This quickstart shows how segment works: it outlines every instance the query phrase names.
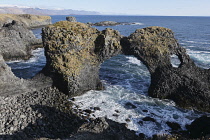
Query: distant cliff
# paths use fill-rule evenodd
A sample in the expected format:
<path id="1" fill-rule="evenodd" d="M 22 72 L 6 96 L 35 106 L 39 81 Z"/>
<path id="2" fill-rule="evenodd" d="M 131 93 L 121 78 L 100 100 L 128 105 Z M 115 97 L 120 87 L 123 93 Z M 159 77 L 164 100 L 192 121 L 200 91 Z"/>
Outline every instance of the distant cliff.
<path id="1" fill-rule="evenodd" d="M 26 14 L 43 15 L 97 15 L 101 14 L 99 12 L 91 11 L 76 10 L 68 9 L 57 10 L 53 9 L 48 9 L 32 8 L 21 8 L 16 6 L 6 7 L 1 7 L 0 5 L 0 13 L 5 14 Z"/>
<path id="2" fill-rule="evenodd" d="M 41 16 L 37 15 L 23 14 L 15 15 L 17 14 L 0 14 L 0 24 L 1 28 L 5 23 L 11 23 L 11 21 L 16 20 L 14 21 L 18 21 L 24 24 L 29 28 L 33 28 L 35 27 L 47 25 L 51 24 L 51 17 L 49 16 Z"/>

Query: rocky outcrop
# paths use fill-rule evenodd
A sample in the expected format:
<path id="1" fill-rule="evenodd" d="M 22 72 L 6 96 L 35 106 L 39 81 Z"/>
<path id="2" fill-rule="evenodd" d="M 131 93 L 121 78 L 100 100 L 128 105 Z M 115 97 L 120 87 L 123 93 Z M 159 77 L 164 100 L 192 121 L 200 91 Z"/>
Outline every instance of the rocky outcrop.
<path id="1" fill-rule="evenodd" d="M 65 18 L 67 19 L 65 20 L 72 22 L 77 22 L 76 18 L 71 16 L 69 16 Z"/>
<path id="2" fill-rule="evenodd" d="M 113 21 L 101 21 L 103 22 L 98 22 L 91 25 L 98 26 L 113 26 L 120 25 L 120 23 Z"/>
<path id="3" fill-rule="evenodd" d="M 110 26 L 123 25 L 139 25 L 140 24 L 141 26 L 141 23 L 137 23 L 133 22 L 134 23 L 122 22 L 108 21 L 103 21 L 94 23 L 88 22 L 87 24 L 91 26 Z"/>
<path id="4" fill-rule="evenodd" d="M 210 86 L 210 70 L 204 69 L 197 67 L 187 54 L 185 49 L 180 46 L 177 42 L 172 31 L 169 29 L 158 27 L 149 27 L 147 28 L 135 30 L 137 31 L 126 38 L 122 41 L 124 45 L 124 53 L 126 54 L 133 55 L 143 62 L 147 67 L 151 75 L 151 84 L 149 88 L 149 95 L 156 98 L 165 99 L 171 99 L 176 102 L 180 106 L 186 108 L 192 108 L 204 111 L 210 112 Z M 178 68 L 173 67 L 170 60 L 171 55 L 175 55 L 179 58 L 181 63 Z"/>
<path id="5" fill-rule="evenodd" d="M 5 24 L 3 26 L 0 30 L 0 43 L 1 41 L 0 48 L 0 53 L 4 58 L 6 60 L 24 59 L 28 59 L 30 56 L 30 50 L 31 52 L 32 48 L 37 47 L 40 45 L 41 45 L 41 40 L 36 38 L 32 31 L 29 30 L 23 23 L 16 21 L 13 20 L 11 23 Z"/>
<path id="6" fill-rule="evenodd" d="M 94 89 L 101 89 L 102 87 L 99 77 L 99 66 L 104 60 L 109 58 L 115 55 L 120 53 L 121 49 L 120 40 L 120 36 L 119 32 L 111 29 L 107 29 L 101 32 L 94 28 L 92 28 L 85 24 L 76 22 L 62 21 L 44 28 L 42 32 L 43 36 L 43 42 L 45 49 L 45 53 L 47 61 L 46 67 L 44 69 L 45 74 L 49 75 L 54 79 L 54 83 L 58 88 L 71 96 L 79 95 L 89 90 Z"/>
<path id="7" fill-rule="evenodd" d="M 186 108 L 193 108 L 198 110 L 210 112 L 210 91 L 209 87 L 210 79 L 210 74 L 209 70 L 204 69 L 197 67 L 187 54 L 185 49 L 179 45 L 174 36 L 173 32 L 169 29 L 161 27 L 150 27 L 136 30 L 135 32 L 128 37 L 123 37 L 116 31 L 111 29 L 107 29 L 101 32 L 85 24 L 63 21 L 47 27 L 43 31 L 43 38 L 47 60 L 47 64 L 44 71 L 50 71 L 56 85 L 66 93 L 72 96 L 81 94 L 85 91 L 92 89 L 96 89 L 101 86 L 99 77 L 98 76 L 99 65 L 105 60 L 120 53 L 122 48 L 123 53 L 127 55 L 133 55 L 143 62 L 148 69 L 151 75 L 151 84 L 148 91 L 150 96 L 162 99 L 170 99 L 176 102 L 180 106 Z M 171 55 L 176 55 L 180 60 L 181 64 L 177 67 L 173 67 L 171 63 Z"/>
<path id="8" fill-rule="evenodd" d="M 49 16 L 41 16 L 37 15 L 23 14 L 15 15 L 17 14 L 1 14 L 0 17 L 0 26 L 2 26 L 6 23 L 7 25 L 7 23 L 11 23 L 13 20 L 18 21 L 24 24 L 28 28 L 33 28 L 47 25 L 51 24 L 51 17 Z"/>

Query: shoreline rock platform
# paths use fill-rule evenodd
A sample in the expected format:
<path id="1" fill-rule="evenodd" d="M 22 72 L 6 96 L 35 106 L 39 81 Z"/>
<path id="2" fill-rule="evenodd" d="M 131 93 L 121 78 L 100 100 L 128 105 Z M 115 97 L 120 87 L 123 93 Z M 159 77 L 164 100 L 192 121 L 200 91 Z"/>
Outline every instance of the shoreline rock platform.
<path id="1" fill-rule="evenodd" d="M 2 110 L 0 114 L 0 138 L 5 139 L 73 139 L 83 140 L 88 138 L 92 140 L 97 139 L 170 139 L 185 139 L 208 138 L 210 132 L 197 129 L 197 122 L 204 124 L 209 121 L 209 117 L 204 117 L 193 122 L 189 129 L 184 134 L 180 133 L 171 135 L 155 136 L 152 138 L 145 138 L 143 134 L 137 136 L 134 131 L 128 130 L 124 124 L 120 124 L 103 118 L 98 118 L 92 121 L 91 118 L 79 116 L 71 107 L 69 100 L 69 96 L 79 95 L 91 89 L 104 89 L 97 74 L 101 64 L 105 60 L 119 54 L 133 55 L 143 62 L 147 67 L 151 75 L 152 80 L 149 90 L 149 95 L 163 99 L 168 98 L 174 100 L 178 105 L 186 108 L 190 107 L 196 109 L 209 112 L 209 87 L 203 88 L 204 86 L 209 85 L 209 70 L 197 67 L 187 54 L 185 49 L 180 46 L 174 37 L 173 32 L 169 29 L 161 27 L 149 27 L 137 30 L 128 37 L 121 36 L 119 32 L 109 28 L 102 31 L 89 27 L 88 25 L 76 22 L 62 21 L 43 28 L 43 41 L 47 63 L 44 69 L 32 79 L 26 80 L 15 77 L 10 68 L 5 64 L 3 56 L 0 55 L 0 109 Z M 178 68 L 174 68 L 170 61 L 170 56 L 174 54 L 177 55 L 181 62 Z M 199 132 L 194 136 L 189 133 L 195 131 Z M 10 27 L 13 23 L 9 23 L 4 27 Z M 207 127 L 202 124 L 201 129 Z M 92 83 L 86 83 L 91 79 Z M 180 103 L 177 99 L 184 101 Z"/>

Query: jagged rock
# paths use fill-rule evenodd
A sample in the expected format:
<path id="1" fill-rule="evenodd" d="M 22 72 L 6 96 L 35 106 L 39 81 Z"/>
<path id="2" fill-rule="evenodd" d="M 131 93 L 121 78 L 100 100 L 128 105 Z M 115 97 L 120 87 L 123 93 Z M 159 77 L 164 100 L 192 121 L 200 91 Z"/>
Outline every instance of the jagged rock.
<path id="1" fill-rule="evenodd" d="M 72 22 L 77 22 L 76 18 L 71 16 L 69 16 L 65 18 L 67 19 L 65 20 Z"/>
<path id="2" fill-rule="evenodd" d="M 92 28 L 85 24 L 76 22 L 61 21 L 47 27 L 43 29 L 42 33 L 43 35 L 43 42 L 45 49 L 45 53 L 47 61 L 46 66 L 43 71 L 54 79 L 54 83 L 59 89 L 68 94 L 72 96 L 78 95 L 92 89 L 96 89 L 102 85 L 99 78 L 99 66 L 104 60 L 109 58 L 120 53 L 121 51 L 120 39 L 121 37 L 119 32 L 111 29 L 107 29 L 101 32 L 94 28 Z"/>
<path id="3" fill-rule="evenodd" d="M 146 28 L 137 30 L 127 38 L 126 37 L 122 39 L 123 49 L 125 54 L 133 55 L 144 63 L 148 69 L 151 75 L 151 84 L 148 91 L 149 95 L 156 98 L 165 99 L 171 99 L 175 101 L 179 106 L 186 108 L 192 108 L 204 111 L 210 112 L 210 75 L 210 70 L 204 69 L 197 67 L 187 54 L 185 49 L 180 46 L 175 38 L 173 33 L 170 29 L 159 27 L 150 27 Z M 179 58 L 181 63 L 177 68 L 173 67 L 170 61 L 171 55 L 175 55 Z"/>
<path id="4" fill-rule="evenodd" d="M 31 31 L 22 23 L 13 20 L 11 23 L 5 24 L 3 26 L 0 30 L 0 43 L 1 41 L 0 48 L 0 54 L 3 55 L 3 56 L 5 60 L 18 59 L 26 59 L 30 57 L 30 52 L 33 47 L 33 45 L 36 45 L 41 44 L 41 40 L 36 38 L 32 31 Z"/>

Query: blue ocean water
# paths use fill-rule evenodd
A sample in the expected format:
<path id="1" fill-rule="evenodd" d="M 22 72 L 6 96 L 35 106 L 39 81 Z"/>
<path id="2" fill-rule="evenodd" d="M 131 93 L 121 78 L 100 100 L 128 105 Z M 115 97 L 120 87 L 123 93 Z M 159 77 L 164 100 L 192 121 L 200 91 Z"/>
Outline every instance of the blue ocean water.
<path id="1" fill-rule="evenodd" d="M 186 123 L 187 125 L 202 114 L 197 113 L 192 110 L 184 110 L 177 107 L 174 102 L 167 100 L 160 100 L 148 97 L 147 92 L 150 82 L 150 76 L 146 67 L 137 59 L 131 56 L 118 55 L 106 61 L 101 65 L 100 76 L 107 90 L 102 91 L 90 91 L 82 96 L 76 97 L 75 106 L 79 106 L 80 109 L 88 109 L 92 107 L 100 107 L 101 111 L 96 111 L 92 117 L 102 117 L 106 116 L 108 118 L 121 123 L 127 123 L 129 129 L 135 130 L 137 133 L 144 133 L 148 136 L 152 136 L 154 134 L 168 134 L 170 130 L 166 123 L 167 121 L 179 123 L 184 130 Z M 95 28 L 102 30 L 106 28 L 112 28 L 119 31 L 122 35 L 127 36 L 134 32 L 136 29 L 151 26 L 160 26 L 172 29 L 181 46 L 185 47 L 191 58 L 201 67 L 206 68 L 210 68 L 210 17 L 189 17 L 145 16 L 100 16 L 102 15 L 92 16 L 75 15 L 77 21 L 85 23 L 89 22 L 112 21 L 134 23 L 136 24 L 131 25 L 105 26 Z M 13 72 L 19 77 L 26 78 L 31 78 L 44 67 L 46 60 L 42 49 L 33 51 L 34 57 L 27 61 L 8 62 L 8 65 L 12 67 Z M 154 118 L 157 122 L 150 122 L 138 123 L 143 120 L 141 119 L 148 116 Z M 65 16 L 52 16 L 52 22 L 54 23 L 58 21 L 65 20 Z M 32 30 L 36 36 L 40 38 L 41 29 Z M 136 106 L 136 108 L 129 108 L 127 105 L 128 102 Z M 116 110 L 120 112 L 116 118 Z M 129 122 L 125 121 L 128 119 L 130 120 Z M 173 63 L 175 64 L 176 58 Z"/>

